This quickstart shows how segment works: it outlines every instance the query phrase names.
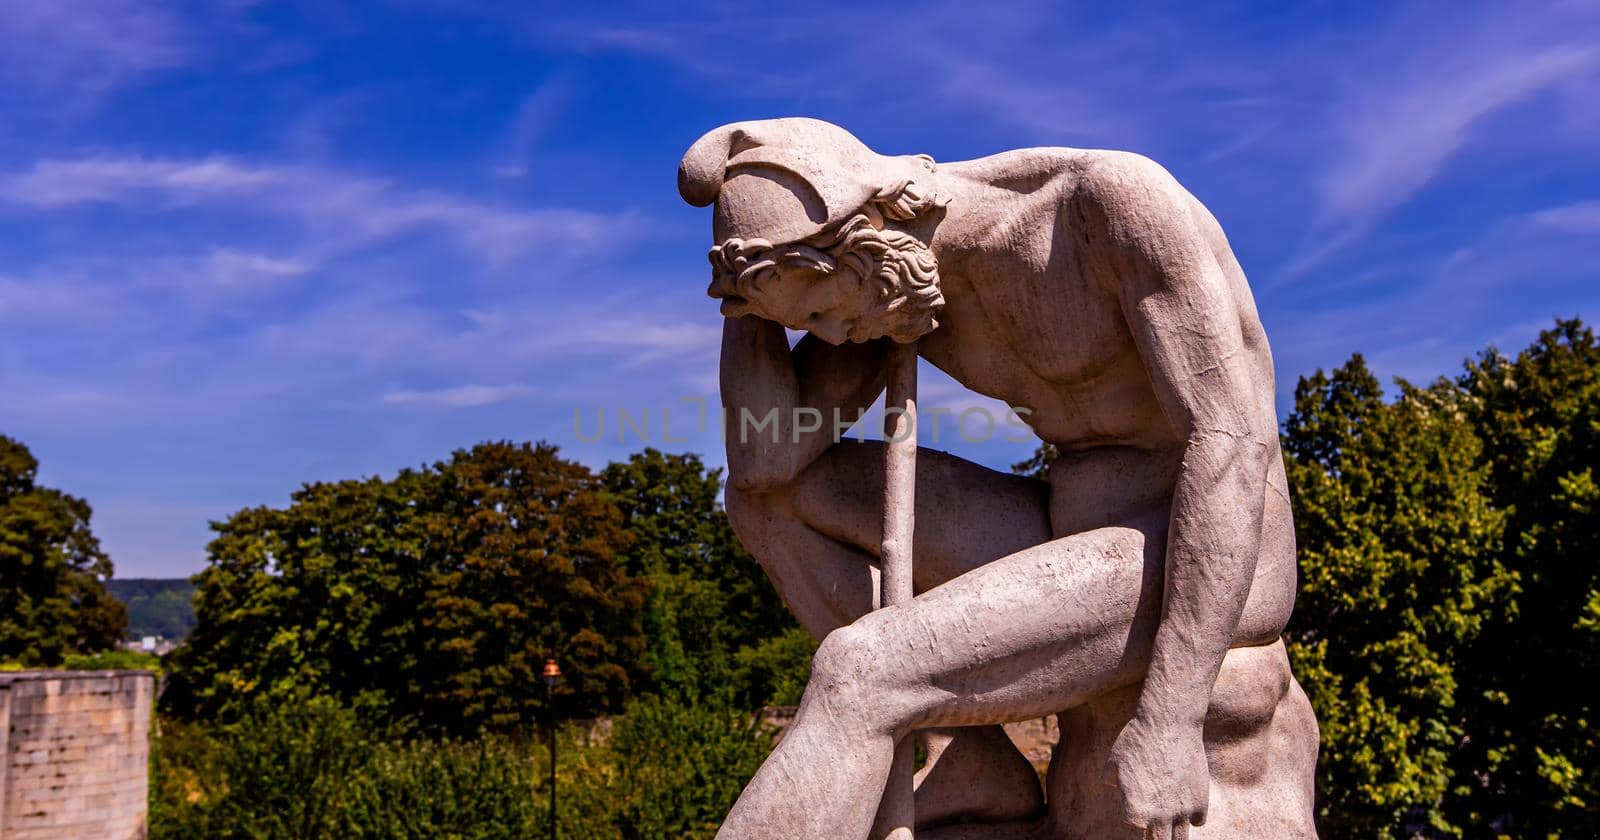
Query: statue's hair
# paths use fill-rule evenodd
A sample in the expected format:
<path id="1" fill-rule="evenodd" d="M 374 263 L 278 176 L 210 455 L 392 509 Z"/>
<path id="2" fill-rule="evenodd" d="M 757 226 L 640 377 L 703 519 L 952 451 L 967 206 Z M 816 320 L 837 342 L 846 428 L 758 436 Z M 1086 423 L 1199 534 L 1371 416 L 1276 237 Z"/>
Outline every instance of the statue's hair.
<path id="1" fill-rule="evenodd" d="M 707 294 L 723 300 L 722 313 L 734 317 L 756 311 L 754 302 L 763 284 L 781 267 L 802 268 L 829 275 L 845 266 L 864 281 L 878 284 L 878 300 L 884 315 L 915 318 L 919 333 L 932 328 L 933 320 L 944 301 L 938 286 L 937 264 L 930 249 L 915 237 L 900 231 L 876 227 L 866 211 L 849 218 L 834 229 L 796 244 L 774 246 L 766 240 L 733 238 L 711 249 L 709 256 L 714 275 Z M 913 181 L 904 181 L 885 188 L 864 207 L 892 220 L 910 221 L 934 210 L 942 204 L 933 193 L 922 191 Z"/>

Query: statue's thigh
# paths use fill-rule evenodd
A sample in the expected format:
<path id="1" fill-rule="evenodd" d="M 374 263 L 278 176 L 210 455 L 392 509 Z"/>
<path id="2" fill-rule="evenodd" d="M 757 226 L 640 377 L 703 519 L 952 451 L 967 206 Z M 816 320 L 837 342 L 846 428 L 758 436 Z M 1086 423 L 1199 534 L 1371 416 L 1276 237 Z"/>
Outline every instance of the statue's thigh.
<path id="1" fill-rule="evenodd" d="M 923 448 L 918 451 L 916 470 L 915 576 L 918 590 L 925 590 L 989 562 L 1050 540 L 1049 485 L 1040 480 L 1000 472 L 938 450 Z M 830 447 L 785 492 L 790 512 L 819 533 L 878 557 L 880 550 L 884 501 L 884 448 L 881 442 L 847 440 Z"/>

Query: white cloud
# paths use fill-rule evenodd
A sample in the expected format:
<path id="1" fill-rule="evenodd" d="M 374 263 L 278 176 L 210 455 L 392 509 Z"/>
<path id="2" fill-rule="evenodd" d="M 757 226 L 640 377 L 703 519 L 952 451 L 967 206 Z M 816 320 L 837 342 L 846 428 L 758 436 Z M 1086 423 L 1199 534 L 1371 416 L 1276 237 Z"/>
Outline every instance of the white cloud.
<path id="1" fill-rule="evenodd" d="M 592 319 L 580 318 L 577 325 L 556 331 L 541 339 L 541 343 L 562 348 L 570 352 L 594 352 L 618 356 L 632 365 L 667 358 L 698 359 L 715 358 L 720 345 L 721 329 L 720 319 L 664 322 L 644 316 L 622 318 L 601 316 Z"/>
<path id="2" fill-rule="evenodd" d="M 68 160 L 40 160 L 26 171 L 0 179 L 0 197 L 18 204 L 46 208 L 98 202 L 119 203 L 158 199 L 174 204 L 185 205 L 232 197 L 259 196 L 272 189 L 302 185 L 306 178 L 292 170 L 245 166 L 228 159 L 217 157 L 189 160 L 148 159 L 139 157 L 93 157 Z"/>
<path id="3" fill-rule="evenodd" d="M 42 89 L 74 89 L 97 92 L 151 72 L 183 66 L 193 60 L 195 54 L 193 33 L 168 2 L 149 0 L 77 0 L 71 3 L 54 0 L 6 0 L 0 12 L 0 80 L 8 77 Z"/>
<path id="4" fill-rule="evenodd" d="M 1374 48 L 1354 56 L 1367 67 L 1353 78 L 1358 79 L 1323 115 L 1323 135 L 1335 138 L 1316 183 L 1318 204 L 1306 244 L 1286 269 L 1289 277 L 1303 274 L 1367 234 L 1383 218 L 1412 199 L 1443 175 L 1450 161 L 1475 139 L 1475 131 L 1493 115 L 1555 89 L 1592 84 L 1600 63 L 1600 51 L 1578 35 L 1556 31 L 1532 32 L 1518 22 L 1492 16 L 1443 29 L 1435 18 L 1394 27 Z M 1527 136 L 1515 151 L 1531 153 L 1548 139 Z M 1430 37 L 1419 37 L 1414 27 L 1425 26 Z"/>
<path id="5" fill-rule="evenodd" d="M 475 384 L 429 390 L 398 390 L 385 393 L 382 398 L 383 403 L 393 405 L 416 405 L 446 408 L 473 408 L 494 405 L 514 400 L 528 399 L 536 395 L 537 389 L 530 386 L 513 384 L 492 386 Z"/>
<path id="6" fill-rule="evenodd" d="M 175 330 L 187 320 L 204 320 L 220 308 L 284 292 L 316 268 L 312 262 L 222 246 L 195 254 L 149 257 L 87 253 L 21 274 L 0 275 L 0 325 L 14 329 L 52 325 L 74 331 L 115 329 L 125 339 L 146 330 Z"/>
<path id="7" fill-rule="evenodd" d="M 1533 213 L 1527 218 L 1530 226 L 1554 231 L 1574 233 L 1600 233 L 1600 200 L 1591 200 L 1560 207 L 1550 208 Z"/>
<path id="8" fill-rule="evenodd" d="M 1345 128 L 1347 147 L 1343 160 L 1322 178 L 1324 219 L 1334 222 L 1368 219 L 1403 202 L 1435 177 L 1448 158 L 1466 142 L 1471 128 L 1479 119 L 1593 68 L 1598 54 L 1594 48 L 1557 47 L 1477 57 L 1470 71 L 1448 65 L 1405 84 L 1382 87 L 1376 101 L 1367 103 Z"/>
<path id="9" fill-rule="evenodd" d="M 239 288 L 273 284 L 280 280 L 302 275 L 314 268 L 308 261 L 277 257 L 225 248 L 216 248 L 204 260 L 205 274 L 213 282 L 224 287 Z"/>
<path id="10" fill-rule="evenodd" d="M 86 204 L 110 204 L 168 210 L 196 207 L 278 215 L 295 219 L 317 234 L 319 252 L 336 253 L 407 233 L 432 229 L 442 231 L 489 264 L 498 264 L 525 253 L 554 246 L 582 250 L 600 249 L 634 237 L 643 225 L 629 213 L 607 214 L 560 208 L 519 209 L 441 192 L 403 188 L 389 180 L 316 167 L 252 164 L 221 156 L 191 159 L 100 156 L 75 159 L 40 160 L 24 171 L 0 176 L 0 204 L 58 210 Z"/>
<path id="11" fill-rule="evenodd" d="M 556 123 L 569 105 L 574 93 L 574 83 L 567 77 L 557 77 L 543 83 L 522 100 L 514 116 L 509 130 L 503 159 L 492 167 L 492 171 L 497 177 L 515 179 L 524 177 L 528 173 L 529 160 L 537 143 L 548 129 Z"/>

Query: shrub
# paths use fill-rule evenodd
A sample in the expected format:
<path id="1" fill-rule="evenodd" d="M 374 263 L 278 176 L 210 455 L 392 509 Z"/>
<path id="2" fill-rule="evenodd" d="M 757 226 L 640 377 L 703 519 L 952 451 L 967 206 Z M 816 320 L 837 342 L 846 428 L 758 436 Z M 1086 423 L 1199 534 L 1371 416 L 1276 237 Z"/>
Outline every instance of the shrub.
<path id="1" fill-rule="evenodd" d="M 61 667 L 67 670 L 95 671 L 102 670 L 147 670 L 162 673 L 162 659 L 155 654 L 125 649 L 114 649 L 92 654 L 70 654 L 65 657 Z"/>
<path id="2" fill-rule="evenodd" d="M 164 720 L 154 745 L 150 838 L 169 838 L 367 838 L 371 839 L 546 837 L 549 767 L 545 742 L 490 735 L 471 741 L 408 739 L 362 726 L 362 715 L 323 696 L 276 705 L 261 702 L 235 724 L 211 727 Z M 771 747 L 770 733 L 750 716 L 724 704 L 675 704 L 652 697 L 635 702 L 603 738 L 569 725 L 560 736 L 558 774 L 560 831 L 566 837 L 685 838 L 712 837 L 720 820 Z"/>

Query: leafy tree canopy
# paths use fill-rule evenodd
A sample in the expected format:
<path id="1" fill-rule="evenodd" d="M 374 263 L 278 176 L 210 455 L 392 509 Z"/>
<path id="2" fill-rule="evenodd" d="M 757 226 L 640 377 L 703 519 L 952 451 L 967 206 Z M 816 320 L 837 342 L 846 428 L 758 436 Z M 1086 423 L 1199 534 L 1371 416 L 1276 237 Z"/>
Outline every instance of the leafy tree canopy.
<path id="1" fill-rule="evenodd" d="M 544 711 L 545 686 L 539 674 L 546 657 L 557 657 L 565 671 L 556 699 L 559 713 L 579 716 L 618 709 L 643 677 L 643 637 L 639 618 L 647 586 L 622 565 L 627 543 L 621 513 L 586 467 L 560 457 L 550 444 L 485 443 L 426 468 L 403 471 L 392 480 L 370 479 L 305 485 L 285 509 L 249 508 L 216 525 L 207 569 L 195 577 L 197 626 L 176 657 L 165 701 L 169 710 L 183 715 L 235 714 L 257 695 L 290 696 L 305 687 L 337 697 L 384 719 L 412 722 L 430 731 L 466 732 L 531 723 Z"/>
<path id="2" fill-rule="evenodd" d="M 71 654 L 101 651 L 117 644 L 127 620 L 124 605 L 106 592 L 105 583 L 113 567 L 90 528 L 91 508 L 84 500 L 36 483 L 38 463 L 30 451 L 18 441 L 0 435 L 0 660 L 11 660 L 30 666 L 58 666 Z"/>
<path id="3" fill-rule="evenodd" d="M 788 683 L 798 679 L 803 684 L 815 645 L 790 645 L 780 650 L 797 652 L 784 660 L 755 652 L 797 627 L 763 571 L 737 540 L 721 507 L 721 470 L 707 470 L 697 454 L 672 455 L 649 449 L 606 467 L 600 478 L 622 513 L 631 542 L 627 555 L 628 572 L 648 578 L 652 586 L 644 618 L 649 645 L 646 656 L 654 688 L 671 696 L 690 698 L 725 692 L 747 708 L 789 699 Z"/>
<path id="4" fill-rule="evenodd" d="M 126 604 L 128 612 L 127 638 L 138 639 L 145 636 L 155 636 L 170 640 L 181 640 L 195 624 L 192 602 L 194 586 L 188 579 L 127 579 L 115 578 L 107 582 L 108 591 Z"/>

